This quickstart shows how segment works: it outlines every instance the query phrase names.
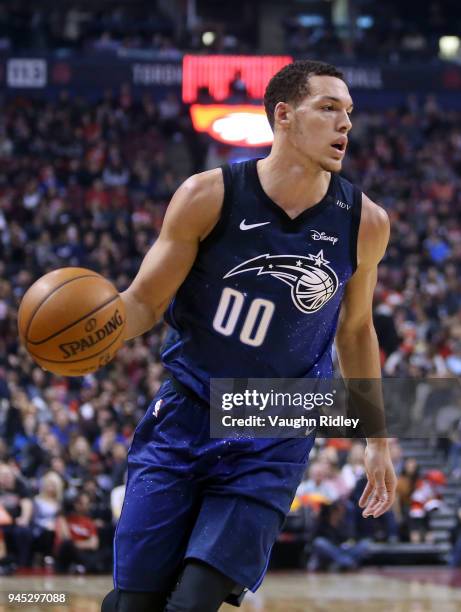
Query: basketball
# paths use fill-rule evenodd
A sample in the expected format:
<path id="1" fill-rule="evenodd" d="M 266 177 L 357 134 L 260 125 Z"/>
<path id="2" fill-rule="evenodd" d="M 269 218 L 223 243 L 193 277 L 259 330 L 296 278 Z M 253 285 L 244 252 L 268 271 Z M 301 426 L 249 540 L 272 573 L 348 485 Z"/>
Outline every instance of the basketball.
<path id="1" fill-rule="evenodd" d="M 69 267 L 55 270 L 43 276 L 32 285 L 25 294 L 21 302 L 18 314 L 18 327 L 20 339 L 31 357 L 43 368 L 56 374 L 68 376 L 81 376 L 95 371 L 109 363 L 123 343 L 124 339 L 125 312 L 124 305 L 114 285 L 96 272 L 83 268 Z"/>

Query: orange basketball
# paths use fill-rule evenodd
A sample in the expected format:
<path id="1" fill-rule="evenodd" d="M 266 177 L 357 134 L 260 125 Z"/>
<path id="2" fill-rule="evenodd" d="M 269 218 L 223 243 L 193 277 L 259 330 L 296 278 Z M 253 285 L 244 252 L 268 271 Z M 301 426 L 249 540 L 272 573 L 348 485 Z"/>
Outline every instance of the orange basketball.
<path id="1" fill-rule="evenodd" d="M 57 374 L 69 376 L 79 376 L 94 372 L 111 361 L 124 342 L 125 311 L 124 304 L 113 284 L 97 273 L 84 268 L 69 267 L 55 270 L 43 276 L 30 287 L 23 297 L 18 314 L 18 327 L 21 340 L 31 357 L 43 368 Z"/>

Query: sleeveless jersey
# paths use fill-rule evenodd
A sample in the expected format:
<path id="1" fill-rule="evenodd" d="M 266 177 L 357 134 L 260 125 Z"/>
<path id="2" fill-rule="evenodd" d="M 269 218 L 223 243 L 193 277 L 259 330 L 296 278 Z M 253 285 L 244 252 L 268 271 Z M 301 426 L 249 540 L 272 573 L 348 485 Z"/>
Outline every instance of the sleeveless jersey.
<path id="1" fill-rule="evenodd" d="M 171 328 L 162 351 L 162 363 L 173 376 L 203 399 L 209 401 L 209 378 L 327 378 L 333 375 L 331 354 L 341 301 L 348 280 L 356 269 L 357 240 L 361 210 L 361 191 L 339 175 L 332 174 L 327 194 L 321 201 L 292 219 L 265 193 L 259 180 L 256 161 L 247 161 L 222 167 L 225 192 L 221 216 L 213 230 L 201 243 L 195 263 L 166 312 L 165 318 Z"/>

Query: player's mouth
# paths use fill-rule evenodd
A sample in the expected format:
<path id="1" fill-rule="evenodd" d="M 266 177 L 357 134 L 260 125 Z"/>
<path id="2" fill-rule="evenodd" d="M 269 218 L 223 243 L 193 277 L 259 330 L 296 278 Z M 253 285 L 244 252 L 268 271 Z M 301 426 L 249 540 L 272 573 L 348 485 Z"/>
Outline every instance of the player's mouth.
<path id="1" fill-rule="evenodd" d="M 344 135 L 343 137 L 339 138 L 331 144 L 331 148 L 332 148 L 336 151 L 335 155 L 338 159 L 343 157 L 345 153 L 347 145 L 347 139 Z"/>

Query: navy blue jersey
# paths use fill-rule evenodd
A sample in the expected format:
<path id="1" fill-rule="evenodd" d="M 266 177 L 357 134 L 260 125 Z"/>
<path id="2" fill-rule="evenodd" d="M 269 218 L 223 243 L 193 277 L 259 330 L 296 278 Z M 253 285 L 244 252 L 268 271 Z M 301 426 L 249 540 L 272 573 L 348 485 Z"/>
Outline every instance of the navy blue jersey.
<path id="1" fill-rule="evenodd" d="M 357 239 L 361 209 L 361 191 L 339 175 L 332 174 L 327 194 L 321 201 L 292 219 L 265 193 L 259 180 L 255 160 L 222 167 L 225 192 L 221 219 L 200 246 L 195 263 L 164 316 L 171 329 L 162 353 L 162 362 L 172 375 L 202 398 L 209 401 L 209 378 L 267 378 L 332 377 L 331 351 L 336 329 L 340 306 L 346 284 L 356 268 Z"/>

